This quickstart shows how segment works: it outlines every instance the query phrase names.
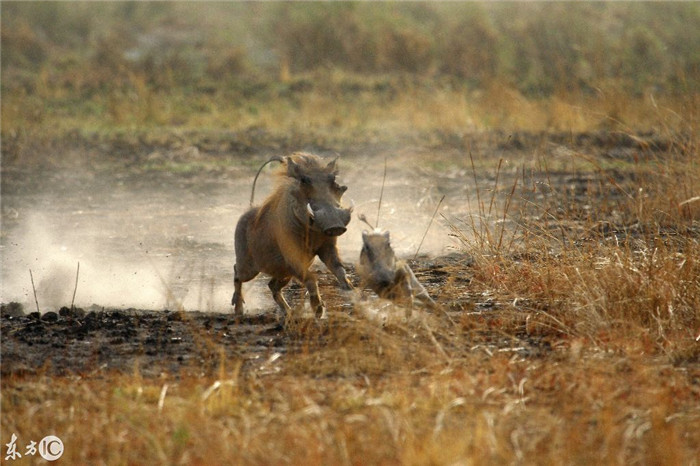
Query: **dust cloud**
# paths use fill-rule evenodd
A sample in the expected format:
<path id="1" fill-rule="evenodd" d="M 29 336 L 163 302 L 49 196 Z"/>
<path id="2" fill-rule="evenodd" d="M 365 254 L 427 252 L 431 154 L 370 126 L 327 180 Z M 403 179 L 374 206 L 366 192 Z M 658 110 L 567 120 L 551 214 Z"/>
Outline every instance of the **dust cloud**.
<path id="1" fill-rule="evenodd" d="M 2 209 L 2 286 L 0 302 L 22 302 L 28 313 L 36 308 L 29 270 L 33 276 L 39 308 L 44 312 L 70 306 L 75 290 L 75 305 L 84 308 L 174 309 L 231 312 L 232 274 L 235 223 L 248 206 L 253 174 L 233 177 L 198 174 L 194 179 L 183 179 L 174 175 L 144 176 L 83 175 L 74 173 L 52 175 L 52 182 L 30 178 L 3 186 Z M 413 257 L 430 221 L 440 196 L 431 180 L 389 176 L 386 181 L 379 220 L 380 227 L 391 231 L 393 245 L 399 257 Z M 359 257 L 362 230 L 370 228 L 357 219 L 357 214 L 364 213 L 370 221 L 375 222 L 382 181 L 381 170 L 369 173 L 362 169 L 362 161 L 340 161 L 341 181 L 349 186 L 343 202 L 355 201 L 355 213 L 346 233 L 339 239 L 340 256 L 345 263 L 354 264 Z M 268 292 L 266 277 L 261 276 L 243 285 L 247 311 L 253 313 L 268 311 L 275 306 Z M 448 251 L 452 242 L 438 215 L 420 249 L 421 254 L 440 255 Z M 270 191 L 272 177 L 265 171 L 258 184 L 256 198 L 259 203 Z M 447 199 L 440 209 L 449 209 Z"/>

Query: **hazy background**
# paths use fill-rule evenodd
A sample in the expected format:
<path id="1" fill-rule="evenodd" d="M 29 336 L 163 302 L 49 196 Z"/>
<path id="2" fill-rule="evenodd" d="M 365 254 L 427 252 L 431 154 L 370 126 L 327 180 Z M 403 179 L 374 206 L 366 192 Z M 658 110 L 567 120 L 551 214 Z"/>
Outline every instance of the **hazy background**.
<path id="1" fill-rule="evenodd" d="M 96 92 L 136 86 L 140 78 L 157 89 L 181 87 L 200 92 L 257 92 L 256 83 L 329 67 L 368 76 L 401 73 L 414 77 L 448 77 L 456 85 L 471 89 L 489 87 L 495 79 L 530 97 L 580 89 L 595 92 L 595 88 L 615 82 L 633 92 L 646 92 L 651 86 L 662 92 L 685 92 L 695 90 L 698 56 L 700 7 L 694 2 L 621 3 L 617 2 L 409 2 L 354 2 L 313 3 L 249 2 L 7 2 L 2 5 L 4 89 L 34 91 L 42 87 L 79 91 L 82 97 L 91 97 Z"/>

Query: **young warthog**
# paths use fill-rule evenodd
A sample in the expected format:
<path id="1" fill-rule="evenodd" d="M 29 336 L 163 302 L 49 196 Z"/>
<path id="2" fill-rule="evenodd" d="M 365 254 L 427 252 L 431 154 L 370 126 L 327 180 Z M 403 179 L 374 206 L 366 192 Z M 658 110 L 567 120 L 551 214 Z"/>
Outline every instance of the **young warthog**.
<path id="1" fill-rule="evenodd" d="M 294 277 L 304 284 L 309 293 L 311 305 L 317 316 L 322 315 L 324 308 L 319 293 L 316 275 L 309 268 L 317 255 L 335 276 L 343 289 L 352 289 L 337 252 L 337 237 L 345 232 L 351 217 L 352 208 L 341 208 L 340 200 L 347 187 L 336 183 L 337 168 L 335 159 L 326 164 L 320 157 L 305 153 L 295 153 L 289 156 L 274 159 L 283 163 L 276 189 L 259 207 L 253 207 L 241 216 L 236 227 L 235 240 L 234 293 L 231 301 L 236 314 L 243 313 L 242 283 L 251 280 L 261 272 L 271 275 L 269 286 L 275 301 L 287 315 L 291 310 L 280 290 Z"/>
<path id="2" fill-rule="evenodd" d="M 414 296 L 431 309 L 437 306 L 425 289 L 420 283 L 407 263 L 397 260 L 395 253 L 390 243 L 390 235 L 388 231 L 382 231 L 375 229 L 371 234 L 364 230 L 362 235 L 363 245 L 360 255 L 360 260 L 357 268 L 357 272 L 363 284 L 371 289 L 381 297 L 394 301 L 405 306 L 407 318 L 411 316 Z"/>

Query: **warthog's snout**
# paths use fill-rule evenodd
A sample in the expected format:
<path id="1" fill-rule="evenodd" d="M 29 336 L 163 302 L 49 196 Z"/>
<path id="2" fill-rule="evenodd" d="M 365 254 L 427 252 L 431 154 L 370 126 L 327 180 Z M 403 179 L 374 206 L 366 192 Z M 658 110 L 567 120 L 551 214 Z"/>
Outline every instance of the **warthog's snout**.
<path id="1" fill-rule="evenodd" d="M 307 211 L 314 225 L 327 236 L 339 236 L 346 232 L 346 227 L 351 218 L 352 208 L 342 209 L 330 206 L 326 206 L 321 208 L 313 208 L 311 204 L 307 204 Z"/>
<path id="2" fill-rule="evenodd" d="M 386 289 L 390 288 L 393 284 L 393 281 L 385 277 L 376 281 L 376 284 L 378 288 L 382 289 Z"/>
<path id="3" fill-rule="evenodd" d="M 379 295 L 387 294 L 392 291 L 396 281 L 396 271 L 393 269 L 384 269 L 383 268 L 374 271 L 370 275 L 367 280 L 372 287 L 376 288 Z"/>
<path id="4" fill-rule="evenodd" d="M 337 226 L 339 227 L 334 227 L 325 229 L 324 232 L 327 236 L 339 236 L 343 234 L 347 229 L 344 227 Z"/>

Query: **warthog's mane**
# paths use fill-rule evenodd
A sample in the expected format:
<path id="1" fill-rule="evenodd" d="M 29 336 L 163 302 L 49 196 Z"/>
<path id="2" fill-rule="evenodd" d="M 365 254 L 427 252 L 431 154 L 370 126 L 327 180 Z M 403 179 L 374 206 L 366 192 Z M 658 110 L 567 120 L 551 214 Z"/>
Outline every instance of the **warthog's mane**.
<path id="1" fill-rule="evenodd" d="M 275 188 L 271 194 L 263 201 L 259 208 L 254 222 L 256 227 L 262 218 L 269 214 L 273 215 L 277 212 L 286 210 L 291 213 L 290 209 L 292 205 L 292 200 L 295 181 L 285 176 L 280 176 L 277 181 Z M 294 218 L 293 214 L 290 218 L 290 219 Z"/>

